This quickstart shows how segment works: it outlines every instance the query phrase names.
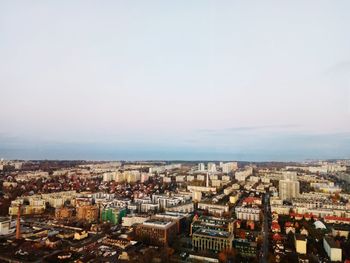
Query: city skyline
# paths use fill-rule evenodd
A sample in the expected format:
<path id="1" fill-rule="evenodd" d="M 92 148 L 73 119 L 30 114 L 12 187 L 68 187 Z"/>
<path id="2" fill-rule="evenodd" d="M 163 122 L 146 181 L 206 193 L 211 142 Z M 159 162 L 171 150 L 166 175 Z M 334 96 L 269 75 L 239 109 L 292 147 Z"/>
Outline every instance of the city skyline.
<path id="1" fill-rule="evenodd" d="M 0 105 L 0 157 L 11 159 L 26 159 L 153 160 L 193 160 L 299 161 L 308 159 L 350 158 L 350 37 L 349 30 L 350 18 L 347 14 L 350 7 L 349 1 L 274 2 L 269 1 L 250 3 L 243 1 L 214 3 L 210 1 L 179 1 L 175 3 L 158 1 L 114 2 L 97 3 L 77 1 L 73 3 L 49 1 L 38 3 L 18 1 L 0 1 L 0 89 L 2 101 Z"/>

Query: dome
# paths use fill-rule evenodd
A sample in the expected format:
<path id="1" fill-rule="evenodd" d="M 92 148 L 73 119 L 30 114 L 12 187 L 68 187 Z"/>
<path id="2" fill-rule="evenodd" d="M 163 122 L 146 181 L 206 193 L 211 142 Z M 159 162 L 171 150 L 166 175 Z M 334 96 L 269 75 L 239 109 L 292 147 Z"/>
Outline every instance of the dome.
<path id="1" fill-rule="evenodd" d="M 318 229 L 326 229 L 326 226 L 322 222 L 318 220 L 319 221 L 315 221 L 314 224 L 315 228 Z"/>

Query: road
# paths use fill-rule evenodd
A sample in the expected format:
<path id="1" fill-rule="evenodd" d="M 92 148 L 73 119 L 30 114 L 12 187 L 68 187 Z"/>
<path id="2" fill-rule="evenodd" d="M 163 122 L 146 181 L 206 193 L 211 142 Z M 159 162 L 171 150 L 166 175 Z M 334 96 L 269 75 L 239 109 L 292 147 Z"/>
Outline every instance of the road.
<path id="1" fill-rule="evenodd" d="M 268 258 L 268 254 L 269 244 L 268 245 L 269 239 L 268 240 L 269 234 L 269 230 L 268 217 L 270 213 L 269 206 L 269 194 L 266 194 L 265 197 L 264 202 L 264 206 L 263 225 L 262 230 L 263 238 L 263 242 L 262 246 L 261 253 L 260 263 L 267 263 Z"/>

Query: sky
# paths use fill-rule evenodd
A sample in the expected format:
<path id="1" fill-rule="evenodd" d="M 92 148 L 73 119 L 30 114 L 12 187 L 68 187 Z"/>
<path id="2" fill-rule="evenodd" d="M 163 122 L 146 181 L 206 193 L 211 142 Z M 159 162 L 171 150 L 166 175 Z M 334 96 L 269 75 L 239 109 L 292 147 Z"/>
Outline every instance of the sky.
<path id="1" fill-rule="evenodd" d="M 251 161 L 350 158 L 350 1 L 299 0 L 283 1 L 212 1 L 206 0 L 152 1 L 89 1 L 85 0 L 39 1 L 0 0 L 0 158 L 17 159 L 160 160 L 244 160 Z"/>

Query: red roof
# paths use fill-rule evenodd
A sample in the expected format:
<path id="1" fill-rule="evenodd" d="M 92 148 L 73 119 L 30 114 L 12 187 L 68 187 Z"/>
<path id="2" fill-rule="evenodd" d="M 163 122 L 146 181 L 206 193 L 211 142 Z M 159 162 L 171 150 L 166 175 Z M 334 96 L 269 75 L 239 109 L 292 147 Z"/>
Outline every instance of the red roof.
<path id="1" fill-rule="evenodd" d="M 255 203 L 255 201 L 260 201 L 260 198 L 254 197 L 248 197 L 244 199 L 243 202 L 250 204 Z"/>
<path id="2" fill-rule="evenodd" d="M 333 216 L 325 216 L 324 219 L 327 220 L 343 221 L 350 222 L 350 218 L 341 217 Z"/>
<path id="3" fill-rule="evenodd" d="M 287 227 L 292 226 L 294 225 L 292 223 L 288 221 L 289 222 L 285 222 L 285 226 Z"/>
<path id="4" fill-rule="evenodd" d="M 281 240 L 282 239 L 280 235 L 277 233 L 273 235 L 273 240 L 278 241 L 276 240 Z"/>
<path id="5" fill-rule="evenodd" d="M 280 230 L 281 229 L 279 224 L 275 222 L 273 222 L 271 226 L 271 229 L 276 229 Z"/>

